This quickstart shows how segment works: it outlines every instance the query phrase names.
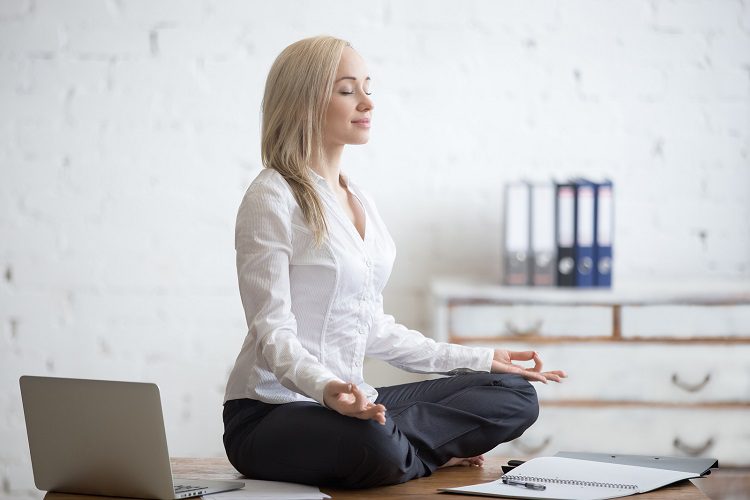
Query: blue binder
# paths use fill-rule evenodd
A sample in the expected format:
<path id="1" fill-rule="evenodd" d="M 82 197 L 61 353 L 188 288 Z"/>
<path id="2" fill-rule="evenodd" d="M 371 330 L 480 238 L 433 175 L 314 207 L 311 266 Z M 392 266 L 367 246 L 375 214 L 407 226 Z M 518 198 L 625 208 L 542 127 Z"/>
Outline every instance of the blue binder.
<path id="1" fill-rule="evenodd" d="M 594 250 L 595 232 L 596 196 L 597 184 L 587 179 L 577 178 L 575 182 L 576 186 L 576 220 L 575 229 L 576 235 L 574 245 L 576 286 L 580 288 L 595 286 L 595 254 Z"/>
<path id="2" fill-rule="evenodd" d="M 614 223 L 613 212 L 613 184 L 611 180 L 607 180 L 597 184 L 596 195 L 596 226 L 594 244 L 595 261 L 594 278 L 594 284 L 598 287 L 611 288 L 612 284 L 612 278 L 613 258 L 612 247 L 614 231 L 613 228 Z"/>

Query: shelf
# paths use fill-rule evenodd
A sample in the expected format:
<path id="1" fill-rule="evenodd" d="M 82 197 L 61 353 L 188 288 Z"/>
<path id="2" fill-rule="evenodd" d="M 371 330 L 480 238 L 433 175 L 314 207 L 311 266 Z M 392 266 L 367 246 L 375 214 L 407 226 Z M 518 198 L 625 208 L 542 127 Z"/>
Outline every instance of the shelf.
<path id="1" fill-rule="evenodd" d="M 431 291 L 434 298 L 448 301 L 452 304 L 502 304 L 525 305 L 594 306 L 646 306 L 679 304 L 684 305 L 727 305 L 750 304 L 750 283 L 735 282 L 703 284 L 647 285 L 641 286 L 633 285 L 611 289 L 593 289 L 530 287 L 509 287 L 477 282 L 471 282 L 455 280 L 437 280 L 432 283 Z"/>

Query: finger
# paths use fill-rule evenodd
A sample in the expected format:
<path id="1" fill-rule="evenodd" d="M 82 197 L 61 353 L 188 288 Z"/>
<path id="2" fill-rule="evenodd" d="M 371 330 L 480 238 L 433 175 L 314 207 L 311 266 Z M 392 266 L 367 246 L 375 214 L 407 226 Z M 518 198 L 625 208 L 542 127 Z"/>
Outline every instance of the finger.
<path id="1" fill-rule="evenodd" d="M 341 404 L 346 405 L 346 409 L 355 409 L 355 400 L 353 395 L 342 392 L 337 394 L 335 399 Z"/>
<path id="2" fill-rule="evenodd" d="M 338 411 L 343 414 L 350 415 L 362 409 L 357 404 L 356 396 L 352 391 L 357 387 L 350 382 L 339 382 L 335 387 L 336 391 L 335 396 L 336 401 L 338 401 L 339 405 Z"/>
<path id="3" fill-rule="evenodd" d="M 543 363 L 540 356 L 539 355 L 535 350 L 533 358 L 535 365 L 533 369 L 533 371 L 540 372 L 542 371 Z"/>
<path id="4" fill-rule="evenodd" d="M 349 382 L 345 383 L 341 383 L 336 395 L 340 398 L 353 400 L 354 398 L 352 392 L 353 387 L 357 387 L 353 384 Z"/>
<path id="5" fill-rule="evenodd" d="M 509 351 L 510 359 L 520 361 L 534 361 L 534 366 L 532 370 L 540 373 L 543 365 L 541 358 L 536 351 Z"/>
<path id="6" fill-rule="evenodd" d="M 535 355 L 535 351 L 508 351 L 511 360 L 528 361 L 533 359 Z"/>
<path id="7" fill-rule="evenodd" d="M 385 423 L 385 408 L 381 405 L 374 405 L 369 408 L 365 410 L 358 412 L 356 415 L 358 418 L 366 420 L 371 419 L 376 421 L 382 425 L 386 424 Z"/>
<path id="8" fill-rule="evenodd" d="M 369 403 L 368 408 L 369 409 L 370 407 L 378 409 L 380 411 L 386 412 L 386 408 L 385 406 L 381 404 Z"/>
<path id="9" fill-rule="evenodd" d="M 514 374 L 525 375 L 526 371 L 523 367 L 511 364 L 505 364 L 501 363 L 496 366 L 497 370 L 501 373 L 509 373 Z"/>
<path id="10" fill-rule="evenodd" d="M 547 379 L 541 374 L 529 369 L 527 369 L 517 365 L 499 363 L 493 367 L 496 373 L 502 373 L 517 374 L 522 376 L 528 380 L 547 383 Z"/>
<path id="11" fill-rule="evenodd" d="M 352 384 L 352 393 L 355 398 L 355 404 L 357 408 L 361 411 L 365 410 L 372 403 L 367 399 L 365 395 L 356 385 Z"/>
<path id="12" fill-rule="evenodd" d="M 374 418 L 372 419 L 376 421 L 381 425 L 385 425 L 386 421 L 386 418 L 385 411 L 383 411 L 375 414 Z"/>
<path id="13" fill-rule="evenodd" d="M 550 380 L 553 380 L 557 382 L 562 382 L 562 378 L 567 378 L 567 376 L 564 372 L 556 371 L 553 371 L 549 372 L 544 372 L 545 377 Z"/>
<path id="14" fill-rule="evenodd" d="M 539 373 L 529 370 L 524 370 L 523 372 L 523 376 L 528 380 L 534 381 L 538 381 L 546 384 L 547 383 L 547 379 L 543 374 Z"/>

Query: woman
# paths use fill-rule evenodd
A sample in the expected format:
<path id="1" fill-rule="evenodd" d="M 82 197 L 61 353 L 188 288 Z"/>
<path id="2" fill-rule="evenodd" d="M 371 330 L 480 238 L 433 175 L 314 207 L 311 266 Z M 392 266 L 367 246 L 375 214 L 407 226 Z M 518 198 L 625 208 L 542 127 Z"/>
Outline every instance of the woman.
<path id="1" fill-rule="evenodd" d="M 535 391 L 526 380 L 560 382 L 563 371 L 543 372 L 538 354 L 438 343 L 399 324 L 383 312 L 382 294 L 395 258 L 395 246 L 370 197 L 339 170 L 344 145 L 367 143 L 373 107 L 365 62 L 346 41 L 323 35 L 299 41 L 286 48 L 277 58 L 268 74 L 262 106 L 262 160 L 265 168 L 250 185 L 239 208 L 236 229 L 237 271 L 249 331 L 228 380 L 224 404 L 225 446 L 229 460 L 243 474 L 252 478 L 354 488 L 398 483 L 430 474 L 442 465 L 482 465 L 484 453 L 500 443 L 520 436 L 536 419 L 539 411 Z M 365 356 L 378 358 L 407 371 L 455 375 L 427 381 L 375 389 L 363 380 L 362 365 Z M 535 362 L 531 370 L 513 364 L 515 360 Z"/>

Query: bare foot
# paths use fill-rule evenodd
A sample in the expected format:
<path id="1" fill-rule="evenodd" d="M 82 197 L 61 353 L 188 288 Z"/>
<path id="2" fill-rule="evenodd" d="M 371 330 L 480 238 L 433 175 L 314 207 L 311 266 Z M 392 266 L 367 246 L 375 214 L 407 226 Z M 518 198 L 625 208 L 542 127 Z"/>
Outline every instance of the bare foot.
<path id="1" fill-rule="evenodd" d="M 438 468 L 456 466 L 482 466 L 484 461 L 484 456 L 482 455 L 473 457 L 461 458 L 456 457 L 452 458 L 447 462 Z"/>

